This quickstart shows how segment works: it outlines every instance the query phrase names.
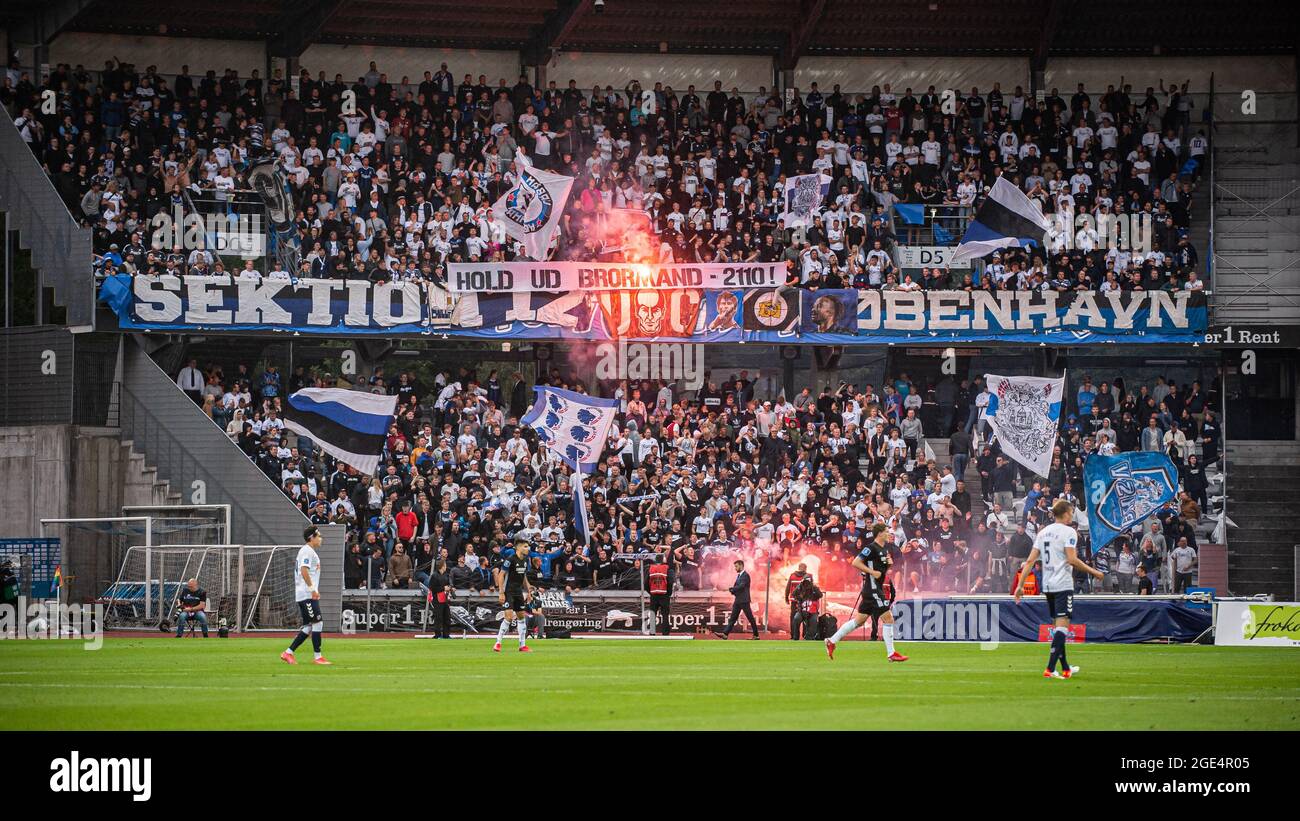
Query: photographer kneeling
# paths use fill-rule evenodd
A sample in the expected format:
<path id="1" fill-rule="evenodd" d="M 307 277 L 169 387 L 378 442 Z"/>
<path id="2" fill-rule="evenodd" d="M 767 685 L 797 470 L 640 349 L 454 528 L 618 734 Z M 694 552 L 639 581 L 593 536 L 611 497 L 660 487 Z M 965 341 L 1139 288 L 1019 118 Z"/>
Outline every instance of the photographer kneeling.
<path id="1" fill-rule="evenodd" d="M 182 638 L 187 621 L 197 621 L 201 628 L 203 637 L 208 637 L 208 622 L 206 614 L 207 593 L 199 587 L 196 579 L 192 578 L 187 581 L 186 588 L 181 591 L 178 602 L 180 606 L 177 617 L 176 638 Z"/>
<path id="2" fill-rule="evenodd" d="M 793 614 L 791 621 L 791 640 L 799 640 L 801 628 L 804 640 L 815 640 L 819 638 L 818 623 L 820 612 L 820 601 L 825 594 L 815 585 L 812 575 L 806 575 L 799 583 L 791 595 Z"/>

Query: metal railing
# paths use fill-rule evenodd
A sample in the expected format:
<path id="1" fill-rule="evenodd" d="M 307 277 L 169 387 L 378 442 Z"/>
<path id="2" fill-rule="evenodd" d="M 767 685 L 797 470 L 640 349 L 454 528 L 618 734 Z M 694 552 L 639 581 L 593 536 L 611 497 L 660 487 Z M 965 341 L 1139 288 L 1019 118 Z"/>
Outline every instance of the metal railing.
<path id="1" fill-rule="evenodd" d="M 93 326 L 95 295 L 92 271 L 92 231 L 79 225 L 53 186 L 27 144 L 20 135 L 8 111 L 0 105 L 0 209 L 6 212 L 19 233 L 20 245 L 30 249 L 32 266 L 37 270 L 38 283 L 53 288 L 56 303 L 66 307 L 68 324 L 72 326 Z M 44 320 L 38 292 L 37 325 Z"/>
<path id="2" fill-rule="evenodd" d="M 119 385 L 120 397 L 119 415 L 122 437 L 135 443 L 151 464 L 173 481 L 198 480 L 204 483 L 206 493 L 225 500 L 231 500 L 231 531 L 252 534 L 262 543 L 275 543 L 275 538 L 235 500 L 238 496 L 206 462 L 195 455 L 188 444 L 169 430 L 171 422 L 153 413 L 145 402 L 124 385 Z M 214 424 L 214 429 L 224 438 L 228 438 Z M 270 487 L 266 491 L 280 493 L 278 488 Z"/>

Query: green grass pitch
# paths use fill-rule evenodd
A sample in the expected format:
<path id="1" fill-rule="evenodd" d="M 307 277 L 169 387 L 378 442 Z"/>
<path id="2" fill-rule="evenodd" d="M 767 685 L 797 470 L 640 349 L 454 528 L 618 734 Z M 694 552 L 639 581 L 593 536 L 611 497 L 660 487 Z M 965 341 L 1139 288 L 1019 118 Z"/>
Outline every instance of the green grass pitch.
<path id="1" fill-rule="evenodd" d="M 534 654 L 519 654 L 512 639 L 498 656 L 483 640 L 327 639 L 325 650 L 334 667 L 311 666 L 310 644 L 300 649 L 298 666 L 290 667 L 276 657 L 287 643 L 280 638 L 109 639 L 95 652 L 74 641 L 0 641 L 0 709 L 8 729 L 1014 729 L 1300 729 L 1300 653 L 1283 648 L 1105 645 L 1070 646 L 1069 660 L 1083 669 L 1073 681 L 1042 679 L 1046 645 L 1009 644 L 987 651 L 974 644 L 906 643 L 899 648 L 913 658 L 904 664 L 886 664 L 882 643 L 844 642 L 831 662 L 819 642 L 553 640 L 533 642 Z"/>

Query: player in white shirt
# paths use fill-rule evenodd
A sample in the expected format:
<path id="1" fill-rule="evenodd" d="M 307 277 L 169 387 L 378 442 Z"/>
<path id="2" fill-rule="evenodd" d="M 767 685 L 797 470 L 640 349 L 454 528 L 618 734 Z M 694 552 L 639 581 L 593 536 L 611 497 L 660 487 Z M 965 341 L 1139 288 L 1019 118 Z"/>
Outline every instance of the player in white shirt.
<path id="1" fill-rule="evenodd" d="M 323 624 L 320 603 L 319 583 L 320 571 L 320 559 L 316 550 L 323 541 L 318 528 L 313 524 L 304 530 L 304 544 L 299 550 L 295 564 L 295 596 L 302 618 L 303 625 L 287 650 L 281 653 L 280 658 L 288 664 L 297 664 L 294 651 L 310 636 L 313 644 L 314 664 L 330 666 L 331 662 L 324 658 L 321 650 Z"/>
<path id="2" fill-rule="evenodd" d="M 1054 619 L 1051 650 L 1044 678 L 1069 678 L 1080 670 L 1077 666 L 1071 667 L 1066 660 L 1066 644 L 1072 612 L 1073 570 L 1078 569 L 1104 581 L 1104 574 L 1080 560 L 1077 554 L 1077 532 L 1071 525 L 1074 512 L 1073 506 L 1067 499 L 1059 499 L 1051 505 L 1054 523 L 1043 528 L 1036 534 L 1030 554 L 1022 567 L 1014 594 L 1015 602 L 1019 604 L 1026 579 L 1041 556 L 1043 566 L 1042 575 L 1044 592 L 1050 617 Z M 1055 669 L 1058 660 L 1062 668 L 1059 672 Z"/>

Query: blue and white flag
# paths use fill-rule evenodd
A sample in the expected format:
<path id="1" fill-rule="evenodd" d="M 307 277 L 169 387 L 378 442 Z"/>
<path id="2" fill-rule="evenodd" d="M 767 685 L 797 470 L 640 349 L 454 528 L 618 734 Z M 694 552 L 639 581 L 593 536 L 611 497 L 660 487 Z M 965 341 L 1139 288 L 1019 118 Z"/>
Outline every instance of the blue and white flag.
<path id="1" fill-rule="evenodd" d="M 781 216 L 786 228 L 812 224 L 813 216 L 818 213 L 823 202 L 830 190 L 832 178 L 824 174 L 816 173 L 788 178 L 783 191 L 783 212 Z"/>
<path id="2" fill-rule="evenodd" d="M 530 427 L 536 432 L 539 442 L 555 453 L 574 470 L 589 473 L 595 471 L 618 408 L 618 400 L 599 398 L 545 385 L 539 385 L 534 388 L 536 399 L 532 407 L 521 419 L 521 423 Z"/>
<path id="3" fill-rule="evenodd" d="M 1050 226 L 1050 222 L 1041 211 L 1019 188 L 1004 177 L 999 177 L 985 200 L 978 208 L 952 258 L 954 262 L 982 257 L 1003 247 L 1027 247 L 1034 244 L 1042 245 L 1044 237 Z"/>
<path id="4" fill-rule="evenodd" d="M 337 388 L 306 388 L 291 394 L 282 408 L 282 416 L 286 427 L 298 434 L 309 438 L 333 457 L 352 466 L 365 475 L 373 475 L 377 469 L 380 456 L 385 446 L 386 436 L 393 419 L 398 399 L 396 395 L 388 396 Z"/>
<path id="5" fill-rule="evenodd" d="M 1112 456 L 1093 455 L 1086 460 L 1084 468 L 1084 483 L 1087 490 L 1090 539 L 1095 550 L 1104 546 L 1126 531 L 1142 522 L 1176 497 L 1178 485 L 1178 472 L 1168 456 L 1158 452 L 1130 452 Z"/>
<path id="6" fill-rule="evenodd" d="M 556 233 L 574 181 L 572 177 L 549 173 L 530 166 L 518 164 L 518 178 L 514 186 L 503 194 L 492 206 L 492 215 L 507 234 L 524 245 L 527 255 L 534 260 L 546 260 L 552 240 Z"/>
<path id="7" fill-rule="evenodd" d="M 985 379 L 990 395 L 984 415 L 999 443 L 1003 453 L 1039 476 L 1046 477 L 1050 469 L 1061 412 L 1065 381 L 1064 375 L 1057 379 L 1027 376 L 1003 376 L 986 374 Z"/>

